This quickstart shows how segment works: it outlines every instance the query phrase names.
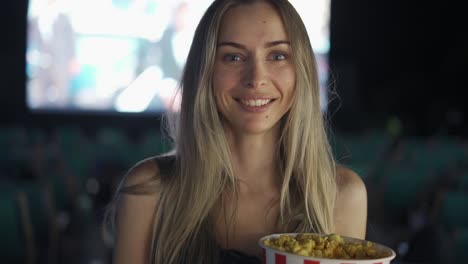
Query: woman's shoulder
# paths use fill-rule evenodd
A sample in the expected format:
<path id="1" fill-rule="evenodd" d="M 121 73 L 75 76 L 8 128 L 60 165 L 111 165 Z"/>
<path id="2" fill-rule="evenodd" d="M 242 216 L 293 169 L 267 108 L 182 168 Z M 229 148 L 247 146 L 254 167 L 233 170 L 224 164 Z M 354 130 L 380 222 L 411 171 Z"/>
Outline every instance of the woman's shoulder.
<path id="1" fill-rule="evenodd" d="M 338 165 L 336 169 L 337 185 L 338 198 L 337 202 L 346 206 L 358 206 L 363 203 L 367 200 L 367 191 L 366 186 L 363 180 L 356 172 L 351 169 L 344 166 Z"/>
<path id="2" fill-rule="evenodd" d="M 342 165 L 337 165 L 336 170 L 336 175 L 338 190 L 339 193 L 344 192 L 361 192 L 367 190 L 364 188 L 366 188 L 363 180 L 362 179 L 356 172 L 349 168 Z"/>
<path id="3" fill-rule="evenodd" d="M 125 187 L 142 185 L 148 183 L 157 181 L 158 182 L 169 177 L 174 167 L 175 159 L 175 155 L 161 155 L 159 156 L 155 156 L 144 159 L 138 162 L 133 166 L 129 170 L 125 175 L 124 184 Z"/>
<path id="4" fill-rule="evenodd" d="M 367 192 L 365 184 L 361 177 L 357 173 L 350 169 L 343 166 L 337 166 L 336 172 L 337 178 L 337 197 L 335 209 L 335 214 L 336 218 L 335 221 L 336 233 L 346 236 L 358 238 L 363 238 L 365 237 L 367 217 Z"/>
<path id="5" fill-rule="evenodd" d="M 114 253 L 114 263 L 143 263 L 147 261 L 151 251 L 150 244 L 151 246 L 153 225 L 159 203 L 162 193 L 162 181 L 165 171 L 169 169 L 174 159 L 173 157 L 167 156 L 157 156 L 142 160 L 134 165 L 126 174 L 120 189 L 118 198 L 115 205 L 116 241 Z"/>

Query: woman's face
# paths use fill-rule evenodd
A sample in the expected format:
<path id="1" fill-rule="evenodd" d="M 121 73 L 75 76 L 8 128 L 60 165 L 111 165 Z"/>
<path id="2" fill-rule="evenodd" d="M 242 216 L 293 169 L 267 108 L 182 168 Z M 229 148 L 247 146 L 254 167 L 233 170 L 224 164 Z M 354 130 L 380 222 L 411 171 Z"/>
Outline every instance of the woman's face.
<path id="1" fill-rule="evenodd" d="M 295 85 L 295 72 L 288 38 L 280 16 L 272 6 L 263 2 L 253 4 L 237 6 L 229 10 L 223 19 L 219 34 L 218 45 L 214 67 L 213 84 L 215 98 L 218 110 L 223 116 L 225 120 L 224 125 L 237 133 L 263 133 L 279 127 L 279 121 L 290 108 Z"/>

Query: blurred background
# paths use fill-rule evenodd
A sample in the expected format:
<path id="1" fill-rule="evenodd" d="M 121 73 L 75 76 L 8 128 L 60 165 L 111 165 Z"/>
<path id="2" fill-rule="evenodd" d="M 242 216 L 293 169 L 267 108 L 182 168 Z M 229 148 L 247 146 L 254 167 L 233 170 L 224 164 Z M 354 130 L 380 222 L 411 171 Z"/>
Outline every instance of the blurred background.
<path id="1" fill-rule="evenodd" d="M 103 213 L 120 179 L 131 166 L 141 159 L 168 151 L 171 147 L 161 128 L 161 117 L 165 112 L 178 110 L 177 83 L 197 22 L 211 0 L 94 0 L 18 0 L 2 2 L 0 21 L 0 74 L 2 85 L 0 100 L 0 263 L 110 263 L 112 239 L 101 235 Z M 337 160 L 355 170 L 367 184 L 369 203 L 367 239 L 388 245 L 398 253 L 394 263 L 459 263 L 468 257 L 468 156 L 468 111 L 463 94 L 467 87 L 468 49 L 461 8 L 450 1 L 429 2 L 403 1 L 290 0 L 304 19 L 317 58 L 321 87 L 322 109 L 328 120 L 330 141 Z"/>

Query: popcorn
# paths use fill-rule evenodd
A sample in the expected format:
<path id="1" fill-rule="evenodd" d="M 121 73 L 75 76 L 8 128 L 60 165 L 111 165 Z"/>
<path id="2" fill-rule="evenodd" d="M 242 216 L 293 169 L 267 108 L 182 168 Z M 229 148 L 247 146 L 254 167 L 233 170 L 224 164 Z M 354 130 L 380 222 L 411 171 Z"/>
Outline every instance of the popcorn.
<path id="1" fill-rule="evenodd" d="M 361 241 L 347 242 L 338 234 L 323 235 L 303 233 L 295 235 L 283 234 L 276 238 L 269 238 L 263 241 L 264 245 L 285 252 L 307 257 L 311 257 L 337 259 L 375 259 L 388 257 L 391 255 L 389 252 L 380 250 L 374 247 L 373 243 L 369 241 Z"/>

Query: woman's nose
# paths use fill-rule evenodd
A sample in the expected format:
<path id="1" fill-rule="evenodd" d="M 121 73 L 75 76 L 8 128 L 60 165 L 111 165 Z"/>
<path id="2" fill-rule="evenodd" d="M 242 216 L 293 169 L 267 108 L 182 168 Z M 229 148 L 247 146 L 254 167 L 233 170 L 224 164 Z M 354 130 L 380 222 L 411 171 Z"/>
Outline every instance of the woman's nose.
<path id="1" fill-rule="evenodd" d="M 267 71 L 266 66 L 264 62 L 252 60 L 247 64 L 244 75 L 244 82 L 243 80 L 244 87 L 249 88 L 260 88 L 266 85 L 268 81 L 267 76 Z"/>

